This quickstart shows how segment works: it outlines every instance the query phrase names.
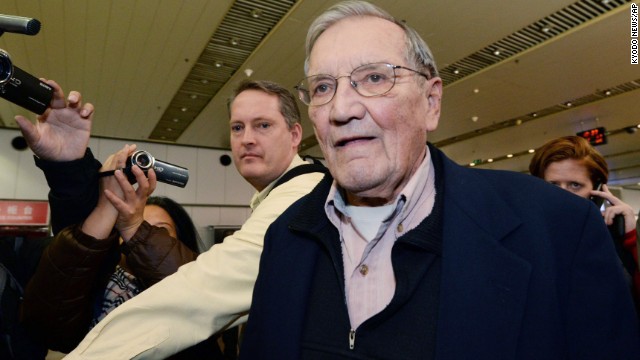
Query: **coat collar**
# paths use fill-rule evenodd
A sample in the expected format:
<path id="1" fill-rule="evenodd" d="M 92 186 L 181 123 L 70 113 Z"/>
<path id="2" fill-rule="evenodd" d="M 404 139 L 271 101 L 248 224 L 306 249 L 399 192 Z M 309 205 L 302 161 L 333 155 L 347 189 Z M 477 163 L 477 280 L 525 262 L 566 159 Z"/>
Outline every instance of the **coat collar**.
<path id="1" fill-rule="evenodd" d="M 436 170 L 436 187 L 443 188 L 446 195 L 444 199 L 445 203 L 451 203 L 461 211 L 481 229 L 497 239 L 502 238 L 518 226 L 521 222 L 495 189 L 483 178 L 477 174 L 477 170 L 472 170 L 461 167 L 450 160 L 438 149 L 429 143 L 433 164 Z M 328 173 L 314 190 L 304 199 L 305 203 L 301 210 L 293 219 L 290 224 L 291 228 L 303 231 L 317 232 L 321 227 L 331 225 L 326 216 L 318 216 L 318 209 L 322 209 L 328 193 L 333 182 L 333 179 Z M 441 191 L 436 196 L 442 196 Z"/>

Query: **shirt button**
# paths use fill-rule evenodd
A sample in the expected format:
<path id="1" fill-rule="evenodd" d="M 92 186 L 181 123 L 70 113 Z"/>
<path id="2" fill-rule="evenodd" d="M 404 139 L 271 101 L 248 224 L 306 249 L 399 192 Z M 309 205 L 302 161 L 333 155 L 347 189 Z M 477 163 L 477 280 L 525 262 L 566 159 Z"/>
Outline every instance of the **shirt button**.
<path id="1" fill-rule="evenodd" d="M 397 225 L 397 231 L 399 232 L 403 232 L 403 224 L 401 223 Z"/>
<path id="2" fill-rule="evenodd" d="M 368 270 L 369 270 L 367 265 L 366 264 L 362 264 L 359 269 L 359 273 L 360 271 L 361 275 L 366 276 L 368 274 Z"/>

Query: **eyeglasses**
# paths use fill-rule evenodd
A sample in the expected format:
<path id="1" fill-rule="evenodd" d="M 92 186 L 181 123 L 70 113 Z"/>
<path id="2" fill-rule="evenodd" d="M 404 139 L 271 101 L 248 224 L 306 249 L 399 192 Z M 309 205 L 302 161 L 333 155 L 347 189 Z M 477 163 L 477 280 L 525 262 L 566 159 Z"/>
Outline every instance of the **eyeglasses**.
<path id="1" fill-rule="evenodd" d="M 373 63 L 360 66 L 356 68 L 348 75 L 337 77 L 325 74 L 320 74 L 308 77 L 302 80 L 295 88 L 297 90 L 299 99 L 305 104 L 311 106 L 320 106 L 329 103 L 335 95 L 338 84 L 338 79 L 348 76 L 350 85 L 354 88 L 357 93 L 364 97 L 370 97 L 382 95 L 390 91 L 395 84 L 397 75 L 395 70 L 402 69 L 410 71 L 430 79 L 429 75 L 403 66 L 384 63 Z"/>

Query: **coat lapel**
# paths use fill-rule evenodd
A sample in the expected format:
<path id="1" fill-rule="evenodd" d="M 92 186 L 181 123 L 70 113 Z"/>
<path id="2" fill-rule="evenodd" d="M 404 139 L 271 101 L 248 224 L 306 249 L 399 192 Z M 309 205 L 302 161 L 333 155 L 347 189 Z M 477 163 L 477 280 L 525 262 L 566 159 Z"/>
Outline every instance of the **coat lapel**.
<path id="1" fill-rule="evenodd" d="M 459 359 L 468 358 L 507 359 L 515 357 L 518 339 L 527 299 L 527 291 L 531 268 L 530 264 L 503 246 L 503 242 L 516 233 L 521 222 L 495 188 L 486 183 L 486 179 L 476 171 L 463 168 L 444 158 L 443 164 L 445 181 L 443 243 L 443 263 L 438 331 L 437 359 Z"/>

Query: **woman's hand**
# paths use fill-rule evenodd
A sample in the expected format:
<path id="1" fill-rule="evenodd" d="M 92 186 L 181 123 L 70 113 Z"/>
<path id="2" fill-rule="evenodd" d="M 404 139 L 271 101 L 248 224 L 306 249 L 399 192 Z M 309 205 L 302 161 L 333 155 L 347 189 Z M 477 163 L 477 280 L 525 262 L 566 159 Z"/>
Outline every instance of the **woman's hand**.
<path id="1" fill-rule="evenodd" d="M 607 185 L 603 185 L 601 191 L 595 190 L 590 191 L 592 195 L 603 198 L 610 203 L 610 206 L 606 207 L 602 213 L 604 220 L 607 225 L 613 225 L 613 220 L 616 215 L 620 215 L 624 216 L 625 224 L 625 234 L 631 231 L 635 231 L 635 225 L 636 219 L 632 207 L 616 197 L 611 193 Z"/>
<path id="2" fill-rule="evenodd" d="M 100 193 L 97 205 L 84 222 L 81 229 L 86 234 L 98 239 L 106 239 L 111 232 L 116 222 L 118 215 L 118 210 L 114 207 L 106 196 L 105 192 L 109 191 L 114 194 L 123 198 L 124 194 L 120 184 L 114 176 L 106 176 L 100 178 Z M 99 171 L 102 173 L 125 167 L 127 157 L 136 150 L 136 145 L 125 145 L 122 149 L 108 157 Z"/>
<path id="3" fill-rule="evenodd" d="M 152 194 L 156 187 L 156 176 L 153 169 L 149 169 L 146 176 L 144 172 L 135 164 L 131 169 L 137 181 L 137 188 L 134 188 L 129 182 L 126 176 L 121 169 L 115 170 L 114 175 L 115 179 L 119 185 L 119 189 L 105 189 L 104 194 L 113 207 L 118 211 L 115 227 L 119 232 L 122 238 L 125 242 L 131 239 L 144 219 L 143 214 L 147 199 Z"/>

